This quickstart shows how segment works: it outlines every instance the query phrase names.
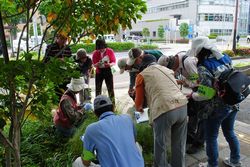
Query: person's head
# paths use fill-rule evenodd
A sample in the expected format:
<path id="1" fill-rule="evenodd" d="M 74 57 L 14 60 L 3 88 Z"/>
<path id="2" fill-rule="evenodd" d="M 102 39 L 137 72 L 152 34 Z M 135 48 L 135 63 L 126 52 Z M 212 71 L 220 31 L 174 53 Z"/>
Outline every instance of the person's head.
<path id="1" fill-rule="evenodd" d="M 68 40 L 67 36 L 61 34 L 57 34 L 56 39 L 56 43 L 61 47 L 65 46 L 67 42 L 67 38 Z"/>
<path id="2" fill-rule="evenodd" d="M 156 59 L 153 55 L 149 54 L 145 54 L 142 59 L 140 70 L 141 71 L 142 71 L 149 66 L 153 64 L 156 64 Z"/>
<path id="3" fill-rule="evenodd" d="M 76 56 L 76 60 L 84 63 L 85 61 L 86 63 L 87 58 L 87 54 L 86 50 L 81 48 L 82 49 L 78 49 L 77 52 Z"/>
<path id="4" fill-rule="evenodd" d="M 132 68 L 126 64 L 128 59 L 129 58 L 122 58 L 118 60 L 118 63 L 117 63 L 120 70 L 120 74 L 122 74 L 124 71 L 129 70 Z"/>
<path id="5" fill-rule="evenodd" d="M 173 70 L 174 67 L 176 63 L 175 64 L 176 60 L 176 57 L 174 56 L 168 56 L 164 55 L 160 57 L 158 61 L 158 64 L 166 67 Z"/>
<path id="6" fill-rule="evenodd" d="M 83 88 L 84 90 L 85 82 L 83 77 L 79 77 L 81 78 L 71 78 L 71 81 L 68 85 L 67 83 L 67 88 L 76 94 L 79 93 Z"/>
<path id="7" fill-rule="evenodd" d="M 127 61 L 127 65 L 129 66 L 133 66 L 135 64 L 141 64 L 142 57 L 140 56 L 144 53 L 143 52 L 140 48 L 133 48 L 129 50 L 128 55 L 129 56 Z"/>
<path id="8" fill-rule="evenodd" d="M 113 106 L 112 102 L 109 97 L 108 97 L 104 95 L 98 95 L 94 100 L 94 112 L 98 118 L 105 112 L 107 112 L 112 111 L 113 113 Z"/>
<path id="9" fill-rule="evenodd" d="M 204 59 L 205 59 L 209 56 L 214 53 L 216 58 L 220 56 L 222 54 L 219 54 L 216 47 L 210 43 L 208 38 L 206 37 L 198 37 L 194 39 L 193 39 L 191 47 L 191 51 L 190 52 L 193 56 L 197 57 L 198 61 L 198 64 L 202 63 Z"/>
<path id="10" fill-rule="evenodd" d="M 107 46 L 107 45 L 104 39 L 97 39 L 96 42 L 96 50 L 100 50 L 98 51 L 103 52 L 106 50 Z"/>

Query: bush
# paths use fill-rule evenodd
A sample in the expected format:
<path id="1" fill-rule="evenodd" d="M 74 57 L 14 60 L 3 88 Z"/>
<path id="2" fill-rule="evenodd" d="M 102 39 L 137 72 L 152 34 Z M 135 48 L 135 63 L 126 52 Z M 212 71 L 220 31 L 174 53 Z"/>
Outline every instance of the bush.
<path id="1" fill-rule="evenodd" d="M 231 50 L 226 50 L 222 52 L 224 53 L 230 56 L 230 57 L 234 57 L 235 55 L 235 53 Z"/>
<path id="2" fill-rule="evenodd" d="M 147 44 L 143 44 L 141 45 L 140 45 L 137 47 L 143 50 L 147 50 L 156 49 L 159 47 L 157 45 Z"/>
<path id="3" fill-rule="evenodd" d="M 112 49 L 116 52 L 122 51 L 126 51 L 134 47 L 135 46 L 134 43 L 130 42 L 113 42 L 111 43 L 107 43 L 107 46 Z M 89 53 L 92 53 L 95 49 L 95 44 L 91 43 L 89 44 L 85 44 L 82 43 L 78 44 L 71 46 L 72 53 L 76 53 L 78 49 L 83 48 Z"/>
<path id="4" fill-rule="evenodd" d="M 236 49 L 236 55 L 243 56 L 250 56 L 250 48 L 246 47 L 240 47 Z"/>
<path id="5" fill-rule="evenodd" d="M 180 43 L 189 43 L 189 39 L 177 39 L 176 41 L 172 40 L 170 40 L 170 43 L 175 43 L 173 42 Z"/>
<path id="6" fill-rule="evenodd" d="M 85 44 L 81 43 L 79 44 L 73 45 L 70 47 L 72 51 L 72 53 L 76 53 L 78 49 L 83 48 L 88 52 L 86 53 L 92 53 L 95 49 L 95 44 L 91 43 L 89 44 Z"/>
<path id="7" fill-rule="evenodd" d="M 135 45 L 135 44 L 131 42 L 113 42 L 111 43 L 107 43 L 108 47 L 112 49 L 116 52 L 122 51 L 126 51 L 136 46 Z"/>
<path id="8" fill-rule="evenodd" d="M 216 39 L 218 35 L 216 34 L 211 34 L 207 37 L 210 39 Z"/>

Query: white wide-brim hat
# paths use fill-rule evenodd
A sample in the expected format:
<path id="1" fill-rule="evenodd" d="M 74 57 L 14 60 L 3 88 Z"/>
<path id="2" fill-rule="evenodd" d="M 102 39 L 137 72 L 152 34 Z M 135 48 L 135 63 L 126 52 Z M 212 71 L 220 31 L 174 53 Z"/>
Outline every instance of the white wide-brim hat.
<path id="1" fill-rule="evenodd" d="M 77 79 L 76 78 L 72 78 L 70 83 L 68 84 L 67 85 L 68 89 L 70 89 L 72 91 L 76 92 L 80 91 L 86 87 L 88 85 L 86 85 L 83 77 L 81 77 Z"/>
<path id="2" fill-rule="evenodd" d="M 219 59 L 224 56 L 219 52 L 219 51 L 215 45 L 210 42 L 208 37 L 207 37 L 202 36 L 198 37 L 192 40 L 191 50 L 187 53 L 191 55 L 189 56 L 194 56 L 196 57 L 202 49 L 203 48 L 210 50 L 212 52 L 213 56 L 217 58 L 218 59 Z"/>

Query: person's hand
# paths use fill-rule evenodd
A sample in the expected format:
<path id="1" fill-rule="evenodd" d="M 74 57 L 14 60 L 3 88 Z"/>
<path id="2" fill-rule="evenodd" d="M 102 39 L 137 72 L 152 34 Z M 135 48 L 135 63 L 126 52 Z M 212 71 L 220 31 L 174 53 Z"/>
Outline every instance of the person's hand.
<path id="1" fill-rule="evenodd" d="M 187 99 L 191 99 L 192 97 L 193 92 L 191 92 L 191 93 L 186 95 Z"/>
<path id="2" fill-rule="evenodd" d="M 110 67 L 110 64 L 108 62 L 104 62 L 104 67 L 106 68 Z"/>
<path id="3" fill-rule="evenodd" d="M 176 80 L 178 85 L 183 85 L 185 82 L 182 80 Z"/>
<path id="4" fill-rule="evenodd" d="M 135 94 L 135 89 L 131 88 L 128 90 L 128 94 L 131 96 L 134 96 Z"/>

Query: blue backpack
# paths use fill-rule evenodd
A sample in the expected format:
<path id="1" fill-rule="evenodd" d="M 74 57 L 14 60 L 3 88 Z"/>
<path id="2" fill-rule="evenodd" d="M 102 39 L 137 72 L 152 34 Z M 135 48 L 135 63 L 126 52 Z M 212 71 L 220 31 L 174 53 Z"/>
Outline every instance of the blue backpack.
<path id="1" fill-rule="evenodd" d="M 210 58 L 204 61 L 203 65 L 207 68 L 214 77 L 214 81 L 213 84 L 218 96 L 223 100 L 226 104 L 233 105 L 240 103 L 242 101 L 249 95 L 250 91 L 249 86 L 250 82 L 250 78 L 243 73 L 239 71 L 232 68 L 231 67 L 231 60 L 229 56 L 225 54 L 224 55 L 221 59 L 217 60 L 216 58 Z M 223 71 L 222 73 L 221 71 L 219 77 L 216 77 L 218 73 L 219 69 Z"/>

